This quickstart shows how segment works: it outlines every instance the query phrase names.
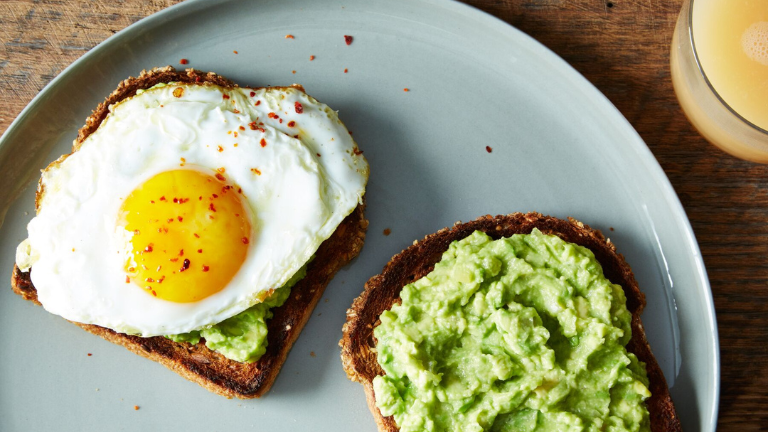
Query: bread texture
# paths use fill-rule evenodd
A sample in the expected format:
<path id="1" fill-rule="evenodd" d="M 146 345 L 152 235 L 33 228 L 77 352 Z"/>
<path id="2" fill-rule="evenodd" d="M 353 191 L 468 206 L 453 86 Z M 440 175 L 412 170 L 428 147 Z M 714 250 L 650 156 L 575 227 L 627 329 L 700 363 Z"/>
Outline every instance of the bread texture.
<path id="1" fill-rule="evenodd" d="M 380 274 L 373 277 L 366 283 L 364 291 L 353 303 L 347 314 L 340 343 L 342 363 L 349 379 L 361 383 L 364 387 L 368 405 L 381 432 L 394 432 L 399 430 L 392 416 L 384 417 L 377 408 L 372 382 L 375 377 L 384 373 L 377 361 L 373 331 L 379 323 L 380 314 L 398 302 L 401 289 L 406 285 L 425 276 L 431 271 L 452 242 L 465 238 L 477 230 L 484 232 L 494 239 L 510 236 L 514 234 L 529 234 L 535 227 L 545 234 L 556 235 L 564 240 L 590 249 L 602 266 L 605 275 L 611 282 L 621 285 L 627 297 L 627 307 L 632 316 L 632 337 L 626 348 L 646 364 L 652 395 L 646 402 L 650 415 L 651 431 L 656 432 L 680 432 L 681 428 L 664 376 L 650 349 L 640 317 L 646 303 L 632 272 L 622 255 L 616 252 L 615 246 L 598 231 L 574 219 L 563 220 L 535 213 L 516 213 L 502 216 L 484 216 L 468 223 L 458 223 L 451 228 L 445 228 L 418 241 L 391 259 Z"/>
<path id="2" fill-rule="evenodd" d="M 368 223 L 364 216 L 364 204 L 360 204 L 350 215 L 345 218 L 330 238 L 321 244 L 307 270 L 306 276 L 291 288 L 291 295 L 282 306 L 273 309 L 274 316 L 268 322 L 267 351 L 258 361 L 251 363 L 242 363 L 231 360 L 206 347 L 202 339 L 196 346 L 186 342 L 174 342 L 164 337 L 150 337 L 146 338 L 119 333 L 96 325 L 74 323 L 87 331 L 126 348 L 135 353 L 160 363 L 182 376 L 213 392 L 229 398 L 256 398 L 266 393 L 274 382 L 290 350 L 323 294 L 326 287 L 337 271 L 357 256 L 362 248 Z M 172 82 L 196 83 L 200 85 L 214 84 L 224 87 L 238 87 L 234 83 L 214 73 L 193 70 L 177 71 L 171 66 L 142 72 L 138 77 L 126 79 L 99 105 L 80 130 L 73 146 L 73 152 L 77 151 L 85 139 L 98 128 L 109 112 L 109 106 L 135 95 L 138 90 L 147 89 L 157 84 Z M 22 272 L 15 266 L 12 276 L 11 284 L 14 291 L 25 299 L 40 304 L 30 277 L 34 267 L 28 272 Z M 41 185 L 38 189 L 36 203 L 38 207 L 44 191 Z M 52 164 L 61 163 L 65 156 Z"/>

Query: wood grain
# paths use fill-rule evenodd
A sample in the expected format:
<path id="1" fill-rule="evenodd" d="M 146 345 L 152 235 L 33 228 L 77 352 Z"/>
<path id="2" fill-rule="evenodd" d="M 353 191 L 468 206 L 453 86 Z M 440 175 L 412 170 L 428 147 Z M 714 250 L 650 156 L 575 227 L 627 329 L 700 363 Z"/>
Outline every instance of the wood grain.
<path id="1" fill-rule="evenodd" d="M 717 314 L 722 358 L 722 381 L 719 430 L 762 431 L 768 420 L 768 259 L 768 167 L 738 160 L 709 145 L 690 125 L 682 113 L 672 90 L 668 62 L 669 45 L 681 0 L 469 0 L 471 4 L 506 21 L 534 37 L 564 58 L 603 92 L 629 120 L 642 136 L 669 177 L 685 208 L 699 242 L 711 282 Z M 0 1 L 0 110 L 0 130 L 4 131 L 19 112 L 50 80 L 81 55 L 122 28 L 178 1 L 174 0 L 62 1 L 46 0 Z"/>

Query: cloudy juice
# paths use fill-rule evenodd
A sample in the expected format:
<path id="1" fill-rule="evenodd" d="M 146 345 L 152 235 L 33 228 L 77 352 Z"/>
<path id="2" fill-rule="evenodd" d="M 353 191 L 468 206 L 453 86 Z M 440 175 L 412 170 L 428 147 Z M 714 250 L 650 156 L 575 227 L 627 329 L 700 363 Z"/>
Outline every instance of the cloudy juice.
<path id="1" fill-rule="evenodd" d="M 723 101 L 742 117 L 760 128 L 768 130 L 768 0 L 694 0 L 692 15 L 692 30 L 694 45 L 703 71 L 711 85 Z"/>

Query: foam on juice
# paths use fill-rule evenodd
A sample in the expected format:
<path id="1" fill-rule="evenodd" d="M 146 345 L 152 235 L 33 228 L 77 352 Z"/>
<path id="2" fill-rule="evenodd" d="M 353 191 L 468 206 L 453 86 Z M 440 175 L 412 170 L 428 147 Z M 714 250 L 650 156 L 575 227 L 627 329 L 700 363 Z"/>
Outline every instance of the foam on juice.
<path id="1" fill-rule="evenodd" d="M 741 40 L 742 48 L 749 58 L 764 65 L 768 65 L 768 22 L 762 21 L 753 24 L 744 31 Z"/>

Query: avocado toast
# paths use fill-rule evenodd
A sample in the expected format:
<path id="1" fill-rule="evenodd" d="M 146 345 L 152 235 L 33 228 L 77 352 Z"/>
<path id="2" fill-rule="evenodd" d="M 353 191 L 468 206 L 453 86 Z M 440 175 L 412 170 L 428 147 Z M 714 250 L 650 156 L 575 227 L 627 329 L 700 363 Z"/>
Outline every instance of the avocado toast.
<path id="1" fill-rule="evenodd" d="M 100 326 L 73 322 L 84 329 L 114 343 L 119 344 L 138 354 L 158 362 L 181 375 L 213 392 L 227 397 L 250 398 L 259 397 L 269 390 L 290 350 L 334 274 L 358 254 L 363 245 L 367 223 L 364 217 L 364 204 L 359 204 L 317 249 L 312 260 L 305 267 L 306 275 L 291 288 L 290 294 L 282 305 L 271 310 L 273 317 L 267 321 L 267 351 L 255 362 L 241 362 L 232 360 L 208 348 L 204 340 L 189 342 L 176 342 L 163 336 L 141 337 L 118 332 Z M 110 112 L 110 107 L 130 98 L 144 90 L 168 83 L 180 83 L 186 85 L 214 85 L 229 89 L 237 88 L 234 83 L 218 75 L 189 69 L 182 72 L 169 67 L 142 72 L 138 77 L 125 80 L 99 105 L 80 130 L 72 151 L 77 152 L 85 140 L 97 130 Z M 14 291 L 25 299 L 40 304 L 37 291 L 30 277 L 35 270 L 34 266 L 28 273 L 14 267 L 11 283 Z M 36 198 L 38 207 L 43 192 L 42 181 Z M 61 163 L 63 158 L 53 163 Z"/>
<path id="2" fill-rule="evenodd" d="M 602 267 L 603 274 L 610 282 L 620 285 L 626 298 L 626 308 L 631 316 L 627 318 L 631 328 L 631 337 L 626 345 L 626 350 L 645 363 L 650 397 L 644 401 L 649 415 L 645 421 L 652 431 L 680 431 L 680 425 L 663 375 L 650 350 L 639 317 L 646 302 L 629 267 L 610 241 L 605 239 L 601 233 L 573 219 L 566 221 L 533 213 L 517 214 L 496 217 L 486 216 L 430 235 L 392 258 L 380 275 L 375 276 L 366 283 L 365 290 L 348 311 L 340 344 L 343 366 L 349 378 L 363 384 L 370 409 L 381 431 L 395 431 L 400 430 L 393 416 L 386 416 L 381 413 L 380 406 L 392 407 L 392 398 L 378 402 L 374 383 L 378 380 L 379 394 L 387 394 L 382 391 L 381 378 L 384 374 L 379 357 L 378 341 L 374 333 L 384 320 L 382 314 L 401 302 L 400 295 L 402 288 L 430 274 L 453 242 L 468 238 L 478 230 L 494 239 L 539 231 L 544 234 L 557 236 L 564 241 L 588 248 Z M 397 388 L 406 396 L 412 395 L 413 387 Z M 391 361 L 391 351 L 386 351 L 384 363 Z M 418 316 L 422 312 L 416 309 L 411 314 Z M 444 371 L 430 371 L 439 375 Z M 386 320 L 391 321 L 391 316 L 387 315 Z M 580 345 L 577 339 L 573 346 Z"/>

